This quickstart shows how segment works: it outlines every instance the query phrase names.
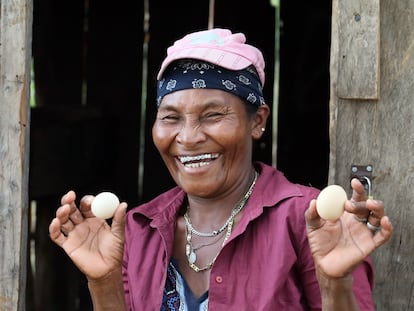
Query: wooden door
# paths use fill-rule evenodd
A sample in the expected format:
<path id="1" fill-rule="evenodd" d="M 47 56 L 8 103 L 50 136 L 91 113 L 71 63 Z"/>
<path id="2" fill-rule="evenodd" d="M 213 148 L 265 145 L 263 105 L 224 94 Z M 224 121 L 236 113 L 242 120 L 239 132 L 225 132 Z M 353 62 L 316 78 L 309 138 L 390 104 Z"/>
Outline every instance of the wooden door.
<path id="1" fill-rule="evenodd" d="M 391 217 L 394 227 L 394 233 L 391 241 L 372 256 L 375 268 L 375 280 L 374 297 L 377 311 L 400 310 L 412 310 L 414 305 L 414 269 L 412 252 L 414 248 L 414 75 L 414 1 L 410 0 L 368 0 L 333 0 L 332 20 L 331 81 L 330 124 L 330 183 L 338 183 L 348 187 L 353 165 L 372 166 L 372 189 L 374 197 L 385 201 L 386 213 Z"/>

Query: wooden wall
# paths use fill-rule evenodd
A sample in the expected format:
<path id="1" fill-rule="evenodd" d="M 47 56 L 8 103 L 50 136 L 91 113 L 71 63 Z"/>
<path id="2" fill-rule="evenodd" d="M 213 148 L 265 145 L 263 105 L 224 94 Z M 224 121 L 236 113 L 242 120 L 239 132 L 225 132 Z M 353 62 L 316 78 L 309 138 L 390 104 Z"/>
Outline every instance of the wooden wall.
<path id="1" fill-rule="evenodd" d="M 150 140 L 150 128 L 154 112 L 154 78 L 166 47 L 186 32 L 207 28 L 208 2 L 181 1 L 177 3 L 158 0 L 150 1 L 150 32 L 143 33 L 144 3 L 139 1 L 127 1 L 117 7 L 110 1 L 82 0 L 64 2 L 45 0 L 33 0 L 33 55 L 38 108 L 28 109 L 29 71 L 32 34 L 32 2 L 28 0 L 0 0 L 0 303 L 2 310 L 91 310 L 83 279 L 61 251 L 50 242 L 46 231 L 62 193 L 71 188 L 82 193 L 95 193 L 105 188 L 114 191 L 133 205 L 148 199 L 173 185 Z M 413 38 L 414 0 L 333 1 L 330 91 L 328 73 L 330 38 L 330 1 L 299 1 L 282 1 L 281 53 L 278 137 L 266 136 L 255 152 L 256 159 L 272 163 L 271 144 L 278 140 L 277 166 L 292 180 L 322 187 L 327 181 L 345 185 L 349 183 L 351 165 L 373 165 L 373 195 L 384 200 L 395 227 L 392 241 L 373 256 L 376 273 L 374 296 L 378 310 L 411 310 L 413 306 L 413 267 L 411 257 L 413 246 L 413 148 L 414 136 L 413 79 L 414 75 Z M 249 41 L 259 46 L 266 56 L 268 77 L 265 92 L 268 100 L 272 101 L 272 70 L 274 59 L 274 10 L 266 0 L 256 2 L 253 9 L 250 3 L 231 1 L 216 3 L 216 26 L 231 27 L 248 35 Z M 31 237 L 36 245 L 36 271 L 27 272 L 29 286 L 26 292 L 28 229 L 28 207 L 30 199 L 37 202 L 37 226 Z M 148 83 L 142 88 L 143 40 L 148 43 Z M 142 184 L 138 176 L 140 158 L 145 169 Z M 329 123 L 327 100 L 331 93 Z M 326 166 L 329 153 L 329 181 Z M 327 139 L 329 125 L 330 153 Z"/>
<path id="2" fill-rule="evenodd" d="M 25 310 L 26 276 L 26 262 L 28 210 L 28 179 L 30 115 L 29 104 L 30 67 L 32 10 L 30 1 L 0 1 L 0 307 L 0 311 L 19 310 Z"/>
<path id="3" fill-rule="evenodd" d="M 386 210 L 394 225 L 394 233 L 390 242 L 373 255 L 376 271 L 374 295 L 377 311 L 414 310 L 414 268 L 412 255 L 414 247 L 414 158 L 413 154 L 414 142 L 414 1 L 409 0 L 392 1 L 388 0 L 352 1 L 344 1 L 334 0 L 333 7 L 331 69 L 331 144 L 330 181 L 345 185 L 349 183 L 352 165 L 373 165 L 372 181 L 373 195 L 385 202 Z"/>

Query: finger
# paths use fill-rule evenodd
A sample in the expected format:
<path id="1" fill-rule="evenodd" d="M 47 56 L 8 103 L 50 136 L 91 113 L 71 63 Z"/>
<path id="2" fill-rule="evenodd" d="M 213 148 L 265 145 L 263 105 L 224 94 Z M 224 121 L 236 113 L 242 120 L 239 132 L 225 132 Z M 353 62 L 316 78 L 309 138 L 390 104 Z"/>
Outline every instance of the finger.
<path id="1" fill-rule="evenodd" d="M 66 194 L 62 196 L 61 201 L 61 207 L 56 211 L 56 215 L 60 220 L 62 224 L 65 224 L 66 230 L 71 230 L 72 225 L 68 223 L 69 219 L 72 221 L 72 219 L 75 220 L 75 224 L 79 222 L 78 217 L 79 219 L 79 215 L 76 215 L 76 214 L 78 210 L 75 203 L 76 196 L 75 192 L 71 190 L 66 193 Z"/>
<path id="2" fill-rule="evenodd" d="M 83 196 L 80 202 L 80 210 L 84 218 L 89 218 L 95 217 L 91 210 L 91 205 L 94 198 L 94 196 L 90 195 L 87 195 Z"/>
<path id="3" fill-rule="evenodd" d="M 58 246 L 63 247 L 64 242 L 67 240 L 67 239 L 63 233 L 61 231 L 61 224 L 59 220 L 60 219 L 54 218 L 50 224 L 49 227 L 49 235 L 52 241 L 58 245 Z"/>
<path id="4" fill-rule="evenodd" d="M 70 220 L 66 222 L 67 223 L 62 224 L 60 229 L 62 233 L 66 236 L 70 235 L 69 234 L 74 228 L 75 227 L 73 223 Z"/>
<path id="5" fill-rule="evenodd" d="M 61 231 L 67 236 L 69 232 L 73 230 L 75 226 L 83 221 L 83 217 L 78 209 L 74 203 L 70 204 L 66 204 L 58 208 L 56 212 L 56 218 L 58 218 L 61 224 Z"/>
<path id="6" fill-rule="evenodd" d="M 318 214 L 316 208 L 316 200 L 314 199 L 310 201 L 309 208 L 308 208 L 305 213 L 305 217 L 308 228 L 315 229 L 319 228 L 323 225 L 323 221 L 319 215 Z"/>
<path id="7" fill-rule="evenodd" d="M 82 223 L 84 221 L 84 217 L 81 212 L 76 206 L 75 204 L 71 204 L 70 207 L 69 214 L 69 218 L 71 222 L 75 225 Z"/>
<path id="8" fill-rule="evenodd" d="M 111 230 L 113 234 L 123 240 L 124 238 L 126 215 L 127 204 L 124 202 L 122 202 L 115 211 L 114 216 L 112 220 Z"/>
<path id="9" fill-rule="evenodd" d="M 74 203 L 76 199 L 76 194 L 73 190 L 69 191 L 64 195 L 62 196 L 61 201 L 61 205 L 70 204 Z"/>
<path id="10" fill-rule="evenodd" d="M 384 215 L 384 206 L 382 201 L 374 200 L 367 200 L 367 208 L 370 212 L 368 218 L 368 222 L 370 223 L 374 226 L 380 226 L 380 224 L 381 220 Z"/>
<path id="11" fill-rule="evenodd" d="M 361 221 L 367 221 L 370 211 L 367 207 L 366 205 L 366 201 L 362 201 L 358 202 L 351 199 L 345 202 L 344 209 L 348 212 L 354 214 L 355 217 Z"/>
<path id="12" fill-rule="evenodd" d="M 70 204 L 65 204 L 61 206 L 56 210 L 56 218 L 59 219 L 60 223 L 62 224 L 66 223 L 69 219 L 69 215 L 71 210 L 71 208 Z"/>
<path id="13" fill-rule="evenodd" d="M 358 202 L 359 201 L 365 201 L 367 198 L 365 191 L 365 187 L 364 186 L 357 178 L 353 178 L 351 181 L 351 186 L 353 190 L 352 196 L 351 200 Z"/>
<path id="14" fill-rule="evenodd" d="M 367 208 L 370 212 L 373 217 L 380 219 L 384 216 L 385 212 L 383 201 L 377 200 L 368 199 L 366 202 L 366 206 Z"/>
<path id="15" fill-rule="evenodd" d="M 61 226 L 60 230 L 67 236 L 69 232 L 73 230 L 76 224 L 80 223 L 83 219 L 82 215 L 80 213 L 75 204 L 66 204 L 60 207 L 59 207 L 57 211 L 56 212 L 56 218 L 60 220 Z"/>
<path id="16" fill-rule="evenodd" d="M 387 216 L 383 216 L 380 223 L 381 227 L 381 230 L 379 231 L 373 236 L 373 240 L 377 248 L 381 246 L 383 244 L 390 239 L 391 235 L 392 235 L 393 227 L 391 222 Z"/>

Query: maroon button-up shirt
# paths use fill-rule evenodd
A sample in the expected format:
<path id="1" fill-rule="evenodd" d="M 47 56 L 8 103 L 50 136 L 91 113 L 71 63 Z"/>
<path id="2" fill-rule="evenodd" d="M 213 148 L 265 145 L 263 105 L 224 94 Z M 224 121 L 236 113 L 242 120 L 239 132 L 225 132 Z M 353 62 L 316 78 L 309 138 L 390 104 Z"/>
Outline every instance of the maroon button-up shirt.
<path id="1" fill-rule="evenodd" d="M 219 254 L 211 271 L 209 290 L 209 310 L 256 310 L 281 310 L 286 311 L 321 310 L 321 299 L 313 261 L 308 242 L 304 214 L 309 205 L 310 200 L 317 197 L 319 190 L 312 188 L 290 183 L 283 174 L 272 167 L 261 163 L 255 163 L 257 170 L 260 174 L 249 200 L 244 208 L 242 218 L 231 234 L 230 238 Z M 123 268 L 125 297 L 129 310 L 160 311 L 167 269 L 172 253 L 177 214 L 185 198 L 185 194 L 180 188 L 174 188 L 151 201 L 129 211 L 127 217 Z M 353 272 L 355 295 L 362 311 L 374 311 L 372 298 L 373 270 L 369 258 Z"/>

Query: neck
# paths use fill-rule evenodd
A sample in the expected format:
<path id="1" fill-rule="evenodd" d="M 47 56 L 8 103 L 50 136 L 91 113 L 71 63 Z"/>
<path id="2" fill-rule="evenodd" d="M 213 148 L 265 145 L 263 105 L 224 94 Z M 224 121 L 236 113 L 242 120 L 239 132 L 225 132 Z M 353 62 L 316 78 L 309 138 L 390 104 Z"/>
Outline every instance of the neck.
<path id="1" fill-rule="evenodd" d="M 190 197 L 188 198 L 189 202 L 187 215 L 195 229 L 205 232 L 210 232 L 218 229 L 230 216 L 235 209 L 237 210 L 242 200 L 246 201 L 242 205 L 242 209 L 247 202 L 247 200 L 253 188 L 257 177 L 256 172 L 252 170 L 248 179 L 242 185 L 237 188 L 240 190 L 234 191 L 230 194 L 228 193 L 218 198 L 198 198 Z"/>

